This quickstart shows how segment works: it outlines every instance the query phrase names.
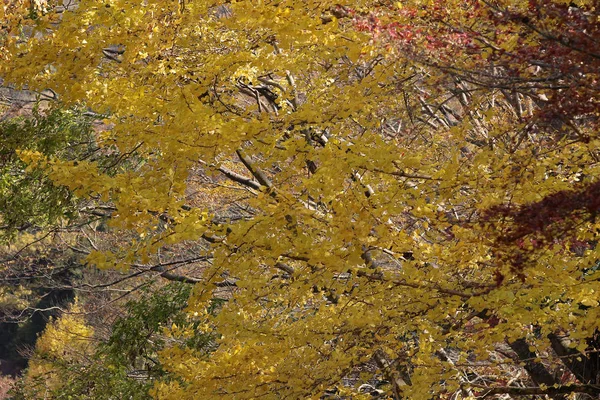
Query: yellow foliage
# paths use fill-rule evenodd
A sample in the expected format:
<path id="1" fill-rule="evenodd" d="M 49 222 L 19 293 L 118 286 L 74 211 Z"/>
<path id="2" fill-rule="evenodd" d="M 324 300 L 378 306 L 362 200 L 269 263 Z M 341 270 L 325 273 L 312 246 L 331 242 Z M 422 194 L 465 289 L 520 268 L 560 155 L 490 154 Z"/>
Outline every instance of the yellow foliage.
<path id="1" fill-rule="evenodd" d="M 34 354 L 30 361 L 24 380 L 25 390 L 27 398 L 35 399 L 40 398 L 47 398 L 50 392 L 57 390 L 68 380 L 68 370 L 64 367 L 70 363 L 81 362 L 93 354 L 95 348 L 93 338 L 94 331 L 84 320 L 82 307 L 76 302 L 67 312 L 55 320 L 49 322 L 46 328 L 37 340 Z"/>
<path id="2" fill-rule="evenodd" d="M 62 316 L 48 325 L 36 343 L 36 352 L 42 356 L 61 358 L 68 360 L 74 359 L 89 354 L 89 349 L 91 349 L 91 339 L 93 335 L 93 329 L 86 324 L 82 315 L 75 314 L 82 312 L 81 307 L 75 304 L 69 311 L 69 313 Z"/>
<path id="3" fill-rule="evenodd" d="M 20 285 L 15 287 L 10 288 L 6 287 L 0 287 L 0 308 L 5 309 L 20 309 L 26 307 L 28 304 L 27 296 L 31 295 L 32 291 Z"/>
<path id="4" fill-rule="evenodd" d="M 491 358 L 497 344 L 524 338 L 543 349 L 549 334 L 568 332 L 579 346 L 599 328 L 597 201 L 585 193 L 598 193 L 598 136 L 596 99 L 584 90 L 598 84 L 598 68 L 557 78 L 553 74 L 576 67 L 570 63 L 545 71 L 536 60 L 521 71 L 515 52 L 527 45 L 541 57 L 550 54 L 542 48 L 550 36 L 511 16 L 528 10 L 524 1 L 406 1 L 387 7 L 380 1 L 232 1 L 223 9 L 207 1 L 81 0 L 76 8 L 57 15 L 39 13 L 34 20 L 16 18 L 19 8 L 11 9 L 0 77 L 35 90 L 53 88 L 65 104 L 81 103 L 108 116 L 105 122 L 114 127 L 99 137 L 101 148 L 127 154 L 135 150 L 145 162 L 132 169 L 111 175 L 92 161 L 40 160 L 37 154 L 20 153 L 25 160 L 47 164 L 52 179 L 91 201 L 109 200 L 114 207 L 110 227 L 136 232 L 140 239 L 108 252 L 94 251 L 86 261 L 98 267 L 125 268 L 172 245 L 201 240 L 213 255 L 189 301 L 188 312 L 203 315 L 221 336 L 218 349 L 209 357 L 172 345 L 161 354 L 166 369 L 179 379 L 157 383 L 153 393 L 159 399 L 315 398 L 364 366 L 374 365 L 390 384 L 389 393 L 417 399 L 457 391 L 466 370 L 486 364 L 485 374 L 501 376 L 508 361 Z M 66 315 L 49 327 L 38 343 L 39 356 L 74 358 L 84 353 L 92 332 L 77 315 Z M 575 105 L 586 105 L 577 117 L 565 121 L 563 106 L 552 109 L 561 116 L 545 121 L 538 111 L 565 101 L 563 86 L 572 84 Z M 219 313 L 208 313 L 216 285 L 224 274 L 238 280 Z M 32 363 L 31 373 L 39 377 L 47 366 L 41 357 Z M 440 356 L 445 348 L 452 349 L 460 363 Z M 573 44 L 554 39 L 560 50 L 572 49 Z M 479 32 L 476 40 L 466 41 L 469 31 Z"/>

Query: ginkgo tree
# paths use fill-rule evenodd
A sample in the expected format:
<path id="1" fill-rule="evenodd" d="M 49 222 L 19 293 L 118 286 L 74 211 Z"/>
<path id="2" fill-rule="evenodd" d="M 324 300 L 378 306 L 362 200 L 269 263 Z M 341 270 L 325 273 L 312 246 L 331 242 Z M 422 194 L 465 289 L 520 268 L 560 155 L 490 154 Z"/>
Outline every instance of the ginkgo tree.
<path id="1" fill-rule="evenodd" d="M 597 212 L 598 208 L 598 10 L 593 1 L 420 1 L 308 1 L 249 2 L 82 0 L 78 4 L 22 1 L 4 6 L 1 75 L 6 81 L 38 90 L 52 88 L 65 105 L 80 104 L 106 116 L 107 130 L 97 137 L 99 146 L 143 159 L 135 168 L 110 174 L 95 162 L 65 160 L 22 149 L 18 155 L 33 167 L 46 169 L 52 180 L 84 198 L 111 205 L 111 229 L 136 237 L 111 249 L 90 252 L 86 262 L 92 266 L 125 270 L 140 264 L 195 285 L 186 308 L 193 329 L 173 325 L 165 332 L 177 338 L 204 332 L 219 336 L 218 345 L 209 355 L 173 344 L 161 352 L 161 360 L 173 379 L 156 382 L 151 393 L 157 398 L 317 398 L 321 396 L 360 396 L 367 383 L 379 382 L 386 395 L 416 399 L 489 396 L 497 394 L 565 396 L 577 392 L 598 394 L 595 338 L 598 326 Z M 195 244 L 203 269 L 193 276 L 173 274 L 178 262 L 160 256 L 167 248 Z M 527 371 L 519 386 L 507 382 L 510 368 Z M 217 313 L 212 306 L 216 297 L 225 300 Z M 552 371 L 564 369 L 561 379 Z"/>

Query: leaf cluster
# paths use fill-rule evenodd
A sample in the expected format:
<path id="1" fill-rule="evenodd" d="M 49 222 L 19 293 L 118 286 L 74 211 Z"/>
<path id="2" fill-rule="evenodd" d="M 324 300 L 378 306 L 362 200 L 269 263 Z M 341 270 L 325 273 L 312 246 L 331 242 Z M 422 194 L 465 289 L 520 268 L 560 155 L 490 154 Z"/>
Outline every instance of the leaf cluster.
<path id="1" fill-rule="evenodd" d="M 18 156 L 19 151 L 27 150 L 39 152 L 47 157 L 74 160 L 88 156 L 95 148 L 92 120 L 84 116 L 78 111 L 63 110 L 58 108 L 42 111 L 36 106 L 30 116 L 9 118 L 4 119 L 0 124 L 0 223 L 2 240 L 13 239 L 16 232 L 35 227 L 40 228 L 46 227 L 64 218 L 69 219 L 73 216 L 76 199 L 68 188 L 54 184 L 42 168 L 29 168 Z"/>

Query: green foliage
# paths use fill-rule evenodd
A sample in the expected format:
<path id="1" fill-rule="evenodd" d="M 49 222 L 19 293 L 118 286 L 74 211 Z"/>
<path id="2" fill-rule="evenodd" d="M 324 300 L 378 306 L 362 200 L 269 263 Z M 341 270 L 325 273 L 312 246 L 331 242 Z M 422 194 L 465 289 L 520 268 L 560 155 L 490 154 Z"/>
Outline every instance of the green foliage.
<path id="1" fill-rule="evenodd" d="M 8 119 L 0 124 L 0 240 L 13 239 L 15 232 L 31 227 L 45 227 L 62 218 L 71 218 L 74 209 L 75 199 L 71 191 L 66 187 L 54 184 L 42 168 L 30 168 L 18 157 L 18 151 L 26 150 L 37 151 L 49 157 L 70 160 L 75 160 L 90 154 L 95 146 L 91 120 L 78 111 L 71 110 L 53 109 L 43 112 L 35 107 L 31 116 Z"/>
<path id="2" fill-rule="evenodd" d="M 53 371 L 59 371 L 62 379 L 61 385 L 53 390 L 45 392 L 45 398 L 58 399 L 85 399 L 114 400 L 121 399 L 142 400 L 149 399 L 148 391 L 149 387 L 148 382 L 132 378 L 127 374 L 127 369 L 122 366 L 107 365 L 102 357 L 95 356 L 88 360 L 89 364 L 69 363 L 59 359 L 52 359 L 50 364 Z M 32 394 L 31 389 L 37 387 L 43 387 L 49 377 L 45 375 L 39 375 L 30 380 L 20 380 L 13 391 L 13 400 L 25 400 L 40 398 L 40 392 Z"/>
<path id="3" fill-rule="evenodd" d="M 55 356 L 56 346 L 62 345 L 59 339 L 75 330 L 82 330 L 86 327 L 79 321 L 78 326 L 71 321 L 78 318 L 68 316 L 59 320 L 59 324 L 52 324 L 42 336 L 37 346 L 35 358 L 30 366 L 25 378 L 15 390 L 15 399 L 26 399 L 39 398 L 42 388 L 46 388 L 49 382 L 61 381 L 49 387 L 45 394 L 46 398 L 59 399 L 98 399 L 102 400 L 123 399 L 141 400 L 150 398 L 149 391 L 155 379 L 168 382 L 171 378 L 160 362 L 158 355 L 167 343 L 171 344 L 175 342 L 182 347 L 205 353 L 214 348 L 214 335 L 202 334 L 198 331 L 198 321 L 192 321 L 184 311 L 191 291 L 190 285 L 175 283 L 153 290 L 148 287 L 143 290 L 141 298 L 127 302 L 123 315 L 114 323 L 112 332 L 107 342 L 98 345 L 94 353 L 86 357 Z M 166 327 L 178 326 L 194 335 L 186 337 L 176 337 L 165 335 Z M 70 340 L 65 340 L 65 349 L 57 349 L 64 354 L 70 354 Z M 67 324 L 71 326 L 66 333 L 57 328 Z"/>
<path id="4" fill-rule="evenodd" d="M 189 285 L 175 283 L 163 287 L 152 293 L 148 291 L 141 299 L 129 302 L 127 306 L 127 315 L 117 320 L 114 325 L 112 335 L 104 350 L 104 351 L 116 365 L 142 365 L 148 368 L 153 374 L 161 372 L 155 357 L 160 350 L 164 348 L 166 338 L 160 335 L 163 329 L 173 325 L 183 327 L 195 325 L 191 328 L 196 328 L 197 322 L 190 322 L 188 315 L 184 312 L 191 290 Z M 210 345 L 211 339 L 210 335 L 197 334 L 184 340 L 181 344 L 187 347 L 199 349 L 205 348 Z"/>

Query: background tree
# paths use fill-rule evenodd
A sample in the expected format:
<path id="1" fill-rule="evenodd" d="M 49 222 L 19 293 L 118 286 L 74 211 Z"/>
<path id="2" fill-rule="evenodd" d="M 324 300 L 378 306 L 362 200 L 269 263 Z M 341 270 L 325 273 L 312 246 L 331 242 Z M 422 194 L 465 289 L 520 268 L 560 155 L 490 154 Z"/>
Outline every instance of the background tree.
<path id="1" fill-rule="evenodd" d="M 151 320 L 156 320 L 151 325 L 155 331 L 160 323 L 181 310 L 190 288 L 177 289 L 179 302 L 149 288 L 158 289 L 154 279 L 145 277 L 154 270 L 148 269 L 126 274 L 105 273 L 84 267 L 82 258 L 95 246 L 110 246 L 111 236 L 105 233 L 105 223 L 111 208 L 105 204 L 96 206 L 75 196 L 67 187 L 53 185 L 43 169 L 27 169 L 16 153 L 20 150 L 36 149 L 46 156 L 72 160 L 96 159 L 110 173 L 136 164 L 132 154 L 125 157 L 109 150 L 100 150 L 95 144 L 95 134 L 101 130 L 91 117 L 92 113 L 54 108 L 35 103 L 30 112 L 19 111 L 19 116 L 11 116 L 12 110 L 6 113 L 1 124 L 3 164 L 2 220 L 4 224 L 0 253 L 3 266 L 0 284 L 1 301 L 0 328 L 0 367 L 4 375 L 17 375 L 31 362 L 19 395 L 27 398 L 65 394 L 68 387 L 59 382 L 67 380 L 73 396 L 91 396 L 86 388 L 94 381 L 96 389 L 109 398 L 125 396 L 123 390 L 144 396 L 147 390 L 141 382 L 148 382 L 149 375 L 134 376 L 141 366 L 125 360 L 112 361 L 104 348 L 120 330 L 121 324 L 146 324 Z M 46 325 L 52 318 L 71 322 L 74 317 L 81 326 L 89 326 L 94 335 L 85 340 L 92 343 L 87 355 L 67 359 L 59 357 L 62 351 L 53 351 L 51 358 L 34 351 L 39 334 L 54 336 L 69 335 L 69 330 Z M 138 307 L 137 313 L 146 307 L 151 309 L 141 316 L 123 306 L 124 299 L 134 294 L 137 289 L 144 289 L 149 300 Z M 136 333 L 142 338 L 129 346 L 142 348 L 129 351 L 143 353 L 150 334 L 142 330 Z M 80 298 L 76 311 L 69 306 L 77 294 Z M 165 310 L 148 306 L 152 301 L 164 304 Z M 111 326 L 119 313 L 124 322 L 115 324 L 113 334 Z M 122 342 L 119 350 L 114 349 L 112 354 L 120 355 L 125 346 Z M 177 279 L 167 272 L 161 271 L 166 278 Z M 157 343 L 152 353 L 161 347 Z"/>
<path id="2" fill-rule="evenodd" d="M 49 236 L 63 230 L 76 211 L 76 200 L 65 186 L 55 186 L 44 171 L 39 169 L 30 169 L 18 158 L 17 149 L 35 149 L 50 157 L 77 158 L 92 154 L 94 140 L 90 120 L 79 113 L 54 109 L 43 111 L 36 105 L 28 117 L 22 116 L 10 118 L 8 112 L 0 124 L 0 151 L 2 162 L 0 173 L 0 237 L 2 260 L 1 278 L 2 302 L 1 314 L 3 339 L 0 354 L 3 373 L 14 373 L 25 365 L 26 359 L 19 351 L 24 347 L 34 345 L 38 333 L 44 328 L 47 317 L 56 313 L 56 306 L 64 305 L 74 296 L 68 287 L 77 272 L 71 256 L 62 249 L 62 254 L 58 254 L 57 248 L 43 248 Z M 34 317 L 26 322 L 28 316 Z M 40 312 L 27 311 L 36 309 Z"/>

